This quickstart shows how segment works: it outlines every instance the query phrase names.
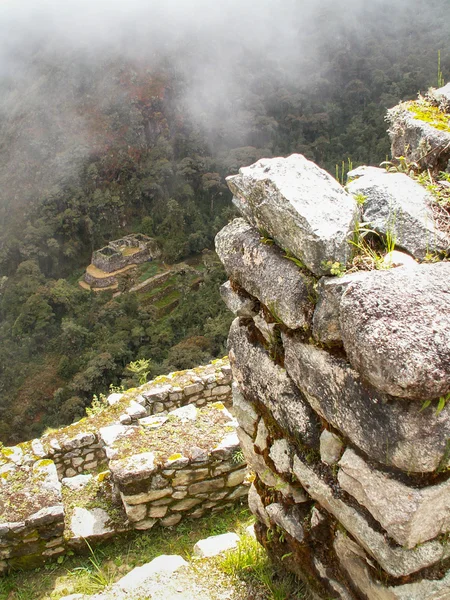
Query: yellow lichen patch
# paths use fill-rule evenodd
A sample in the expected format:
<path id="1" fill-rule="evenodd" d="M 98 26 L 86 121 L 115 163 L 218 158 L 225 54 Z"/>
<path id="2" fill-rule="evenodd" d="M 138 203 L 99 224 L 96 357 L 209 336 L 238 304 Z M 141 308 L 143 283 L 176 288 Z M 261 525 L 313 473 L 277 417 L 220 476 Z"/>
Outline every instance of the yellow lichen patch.
<path id="1" fill-rule="evenodd" d="M 110 471 L 108 470 L 107 470 L 100 472 L 97 476 L 97 480 L 100 482 L 102 482 L 110 476 Z"/>
<path id="2" fill-rule="evenodd" d="M 183 457 L 181 453 L 175 453 L 171 455 L 170 455 L 168 459 L 169 462 L 172 462 L 177 460 Z"/>
<path id="3" fill-rule="evenodd" d="M 443 112 L 437 107 L 432 105 L 431 103 L 422 99 L 418 101 L 406 103 L 406 107 L 409 112 L 413 114 L 415 119 L 425 122 L 429 124 L 436 129 L 450 132 L 450 115 Z"/>
<path id="4" fill-rule="evenodd" d="M 216 409 L 220 410 L 224 410 L 225 408 L 225 407 L 223 403 L 219 401 L 219 402 L 212 403 L 210 406 Z"/>

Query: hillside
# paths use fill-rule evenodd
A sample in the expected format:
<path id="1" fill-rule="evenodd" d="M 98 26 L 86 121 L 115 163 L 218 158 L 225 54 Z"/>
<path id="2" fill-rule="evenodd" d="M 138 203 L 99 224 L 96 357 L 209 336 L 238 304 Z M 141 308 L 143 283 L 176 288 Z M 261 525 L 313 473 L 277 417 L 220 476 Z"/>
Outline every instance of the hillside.
<path id="1" fill-rule="evenodd" d="M 95 394 L 106 393 L 110 385 L 134 385 L 138 381 L 126 368 L 133 360 L 151 359 L 151 376 L 201 363 L 222 354 L 231 317 L 220 301 L 217 285 L 225 279 L 221 266 L 212 259 L 204 268 L 197 286 L 178 278 L 150 302 L 146 294 L 91 294 L 78 288 L 77 282 L 95 250 L 128 233 L 139 232 L 157 238 L 165 266 L 192 258 L 199 265 L 203 249 L 212 249 L 213 236 L 235 213 L 223 178 L 260 158 L 300 152 L 334 174 L 341 178 L 350 164 L 379 164 L 389 154 L 384 119 L 386 109 L 436 84 L 438 49 L 441 53 L 443 74 L 450 72 L 448 3 L 442 0 L 428 2 L 426 13 L 420 2 L 391 4 L 380 0 L 368 8 L 355 1 L 351 7 L 329 2 L 314 10 L 287 1 L 284 12 L 254 11 L 251 2 L 226 15 L 208 11 L 206 21 L 197 21 L 198 13 L 171 15 L 171 23 L 140 25 L 134 33 L 114 20 L 116 39 L 102 31 L 87 31 L 81 42 L 73 35 L 30 35 L 31 41 L 2 50 L 0 131 L 0 339 L 0 440 L 9 444 L 40 434 L 46 426 L 68 423 L 81 416 Z M 77 16 L 72 28 L 81 31 Z"/>

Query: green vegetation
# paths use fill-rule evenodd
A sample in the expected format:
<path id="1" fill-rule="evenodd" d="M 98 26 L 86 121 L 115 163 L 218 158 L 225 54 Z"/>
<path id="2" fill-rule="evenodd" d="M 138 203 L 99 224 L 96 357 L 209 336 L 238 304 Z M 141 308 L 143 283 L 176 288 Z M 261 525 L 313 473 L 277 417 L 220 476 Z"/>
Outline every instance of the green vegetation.
<path id="1" fill-rule="evenodd" d="M 219 112 L 209 121 L 192 114 L 186 98 L 193 92 L 175 55 L 137 62 L 123 58 L 84 61 L 79 55 L 49 55 L 47 47 L 37 47 L 32 62 L 39 66 L 39 98 L 15 89 L 13 80 L 0 81 L 1 96 L 5 101 L 1 124 L 0 165 L 0 440 L 8 444 L 39 435 L 46 426 L 59 426 L 80 418 L 94 396 L 106 392 L 111 384 L 130 386 L 138 384 L 138 376 L 126 370 L 128 364 L 143 359 L 151 359 L 151 376 L 205 362 L 224 353 L 230 318 L 216 289 L 226 276 L 211 252 L 203 254 L 202 275 L 181 275 L 139 294 L 88 293 L 76 285 L 94 250 L 127 233 L 140 232 L 156 238 L 162 249 L 161 261 L 143 265 L 120 281 L 121 291 L 165 271 L 165 267 L 212 249 L 215 233 L 235 214 L 224 178 L 264 156 L 278 156 L 299 152 L 337 176 L 342 183 L 352 164 L 377 164 L 390 152 L 383 115 L 402 98 L 412 99 L 436 83 L 436 54 L 440 50 L 439 72 L 448 72 L 450 56 L 448 20 L 440 17 L 448 6 L 447 0 L 431 0 L 426 12 L 411 9 L 406 16 L 398 5 L 389 6 L 390 19 L 381 28 L 372 26 L 380 16 L 379 2 L 366 7 L 357 28 L 344 14 L 328 20 L 312 19 L 307 31 L 306 53 L 288 78 L 284 64 L 269 60 L 255 68 L 255 56 L 246 51 L 236 70 L 240 84 L 226 92 Z M 51 105 L 40 106 L 42 99 L 51 99 Z M 79 129 L 80 114 L 86 127 Z M 13 111 L 6 100 L 13 98 Z M 339 274 L 342 267 L 330 266 Z"/>
<path id="2" fill-rule="evenodd" d="M 255 538 L 247 534 L 242 536 L 237 549 L 228 551 L 224 557 L 217 560 L 219 568 L 237 580 L 243 580 L 264 590 L 268 599 L 273 600 L 301 599 L 305 598 L 304 591 L 292 577 L 275 570 L 266 553 Z"/>
<path id="3" fill-rule="evenodd" d="M 416 119 L 427 123 L 436 129 L 443 131 L 450 132 L 450 119 L 449 115 L 443 112 L 437 107 L 426 100 L 422 98 L 415 102 L 406 103 L 406 107 L 409 112 L 413 114 Z"/>

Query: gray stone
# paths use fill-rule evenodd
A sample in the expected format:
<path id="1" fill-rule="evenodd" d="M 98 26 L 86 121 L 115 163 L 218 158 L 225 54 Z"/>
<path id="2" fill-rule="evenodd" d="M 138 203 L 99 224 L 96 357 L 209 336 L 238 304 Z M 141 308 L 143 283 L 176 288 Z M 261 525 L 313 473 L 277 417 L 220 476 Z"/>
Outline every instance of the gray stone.
<path id="1" fill-rule="evenodd" d="M 293 453 L 290 444 L 286 440 L 282 439 L 278 439 L 273 442 L 270 448 L 269 455 L 273 462 L 276 468 L 279 473 L 289 473 L 292 468 Z"/>
<path id="2" fill-rule="evenodd" d="M 184 392 L 185 396 L 191 396 L 189 395 L 197 394 L 202 391 L 204 387 L 202 383 L 194 383 L 189 385 L 188 385 L 184 388 Z"/>
<path id="3" fill-rule="evenodd" d="M 209 470 L 205 468 L 197 468 L 197 469 L 186 471 L 181 471 L 177 473 L 172 481 L 172 486 L 181 486 L 200 481 L 208 477 Z"/>
<path id="4" fill-rule="evenodd" d="M 143 418 L 147 415 L 147 411 L 146 410 L 140 403 L 133 401 L 132 400 L 126 410 L 126 413 L 133 419 L 138 419 Z"/>
<path id="5" fill-rule="evenodd" d="M 450 481 L 418 489 L 404 484 L 371 467 L 351 449 L 347 449 L 339 463 L 338 481 L 342 488 L 355 498 L 362 505 L 367 508 L 374 517 L 397 543 L 407 548 L 414 548 L 416 545 L 435 538 L 450 531 Z"/>
<path id="6" fill-rule="evenodd" d="M 198 414 L 198 410 L 194 405 L 190 404 L 190 405 L 183 406 L 172 411 L 168 415 L 168 417 L 175 417 L 183 422 L 194 421 L 197 419 Z M 203 385 L 198 383 L 187 386 L 185 390 L 194 386 Z"/>
<path id="7" fill-rule="evenodd" d="M 300 542 L 304 541 L 304 533 L 303 528 L 301 525 L 302 517 L 299 512 L 297 507 L 286 507 L 279 503 L 272 503 L 265 508 L 271 522 L 280 527 L 290 535 Z"/>
<path id="8" fill-rule="evenodd" d="M 280 320 L 290 328 L 294 329 L 307 327 L 312 316 L 313 306 L 311 299 L 311 294 L 313 279 L 303 274 L 293 262 L 283 257 L 282 251 L 274 245 L 268 245 L 261 242 L 260 234 L 252 227 L 242 219 L 235 219 L 218 233 L 215 240 L 217 252 L 230 278 L 267 306 L 277 320 Z"/>
<path id="9" fill-rule="evenodd" d="M 219 289 L 222 299 L 230 311 L 236 316 L 250 318 L 257 314 L 258 310 L 258 301 L 254 298 L 248 295 L 244 295 L 243 291 L 236 291 L 231 285 L 230 281 L 228 281 L 221 285 Z"/>
<path id="10" fill-rule="evenodd" d="M 342 344 L 342 339 L 340 323 L 340 305 L 341 299 L 349 284 L 356 280 L 364 279 L 368 273 L 366 272 L 360 272 L 337 277 L 324 277 L 320 279 L 317 289 L 318 298 L 313 317 L 313 337 L 319 342 L 329 346 Z"/>
<path id="11" fill-rule="evenodd" d="M 109 535 L 115 531 L 110 525 L 110 517 L 106 511 L 98 507 L 89 509 L 79 507 L 75 507 L 70 523 L 70 527 L 73 533 L 76 538 L 90 538 L 94 537 L 98 538 L 102 538 Z"/>
<path id="12" fill-rule="evenodd" d="M 258 424 L 257 430 L 257 434 L 255 440 L 255 446 L 260 452 L 264 452 L 268 445 L 267 442 L 269 435 L 268 431 L 263 418 L 261 418 Z"/>
<path id="13" fill-rule="evenodd" d="M 338 462 L 342 454 L 343 450 L 343 443 L 341 439 L 335 434 L 325 429 L 320 436 L 320 453 L 322 462 L 323 462 L 329 465 L 332 465 Z"/>
<path id="14" fill-rule="evenodd" d="M 262 456 L 256 453 L 254 447 L 252 439 L 240 428 L 238 430 L 238 435 L 242 451 L 243 452 L 247 463 L 251 468 L 268 487 L 275 487 L 278 482 L 282 482 L 281 478 L 272 472 Z"/>
<path id="15" fill-rule="evenodd" d="M 142 585 L 147 584 L 152 578 L 163 575 L 168 576 L 187 564 L 185 560 L 181 556 L 175 555 L 161 555 L 150 562 L 140 567 L 136 567 L 121 579 L 114 584 L 113 588 L 119 589 L 129 593 L 138 590 Z"/>
<path id="16" fill-rule="evenodd" d="M 124 501 L 124 506 L 128 519 L 133 522 L 137 522 L 142 521 L 145 517 L 147 513 L 147 508 L 146 504 L 129 505 Z"/>
<path id="17" fill-rule="evenodd" d="M 226 480 L 226 487 L 234 487 L 241 484 L 244 480 L 247 474 L 247 470 L 248 469 L 244 468 L 233 472 L 229 474 Z"/>
<path id="18" fill-rule="evenodd" d="M 332 514 L 355 539 L 379 564 L 388 574 L 394 577 L 402 577 L 419 571 L 449 557 L 450 553 L 450 548 L 447 544 L 437 541 L 427 542 L 413 549 L 406 549 L 392 544 L 380 533 L 371 526 L 365 517 L 354 508 L 346 504 L 343 500 L 336 498 L 331 487 L 317 476 L 318 475 L 295 456 L 293 471 L 297 478 L 313 499 L 317 501 L 327 512 Z"/>
<path id="19" fill-rule="evenodd" d="M 232 549 L 236 548 L 240 538 L 236 533 L 227 533 L 219 535 L 213 536 L 200 540 L 194 545 L 193 552 L 194 556 L 203 558 L 212 557 Z"/>
<path id="20" fill-rule="evenodd" d="M 309 344 L 304 344 L 299 336 L 284 336 L 285 356 L 285 365 L 289 374 L 301 389 L 312 406 L 317 413 L 352 442 L 355 446 L 381 463 L 401 469 L 407 472 L 430 472 L 449 464 L 447 441 L 450 437 L 450 407 L 448 404 L 438 416 L 432 408 L 422 411 L 414 402 L 407 402 L 379 393 L 371 387 L 363 384 L 357 372 L 353 370 L 347 361 L 332 356 L 327 352 Z"/>
<path id="21" fill-rule="evenodd" d="M 438 89 L 433 89 L 428 92 L 427 96 L 429 96 L 434 105 L 435 103 L 439 105 L 441 110 L 445 112 L 450 112 L 450 83 L 448 83 L 442 87 Z"/>
<path id="22" fill-rule="evenodd" d="M 78 434 L 72 438 L 68 440 L 63 441 L 64 448 L 67 450 L 71 450 L 89 445 L 96 442 L 96 437 L 93 433 L 87 432 L 83 432 Z"/>
<path id="23" fill-rule="evenodd" d="M 371 571 L 368 567 L 368 559 L 363 550 L 353 541 L 338 531 L 334 543 L 334 549 L 341 567 L 347 574 L 352 583 L 367 600 L 447 600 L 450 596 L 450 571 L 442 579 L 438 580 L 430 580 L 422 579 L 417 582 L 395 586 L 385 586 L 373 578 Z"/>
<path id="24" fill-rule="evenodd" d="M 201 499 L 195 498 L 186 498 L 176 503 L 171 506 L 171 510 L 176 511 L 184 511 L 188 510 L 201 502 Z"/>
<path id="25" fill-rule="evenodd" d="M 238 175 L 226 178 L 228 185 L 234 196 L 233 201 L 243 216 L 256 227 L 268 232 L 280 246 L 299 258 L 309 269 L 318 275 L 324 274 L 323 263 L 327 261 L 346 263 L 350 253 L 350 249 L 347 240 L 353 230 L 357 212 L 356 203 L 335 179 L 303 156 L 298 154 L 294 154 L 287 158 L 262 159 L 249 167 L 241 168 Z"/>
<path id="26" fill-rule="evenodd" d="M 43 508 L 29 516 L 25 521 L 25 526 L 39 527 L 53 523 L 58 522 L 62 522 L 64 519 L 64 508 L 62 504 L 56 504 L 58 505 Z"/>
<path id="27" fill-rule="evenodd" d="M 374 271 L 362 280 L 352 283 L 347 289 L 340 303 L 341 330 L 345 350 L 353 367 L 378 390 L 398 397 L 424 400 L 445 395 L 450 389 L 450 263 L 442 263 L 418 265 L 415 269 L 395 269 L 388 271 Z"/>
<path id="28" fill-rule="evenodd" d="M 141 530 L 146 531 L 150 529 L 157 523 L 157 519 L 144 519 L 134 524 L 134 528 L 138 530 Z"/>
<path id="29" fill-rule="evenodd" d="M 230 361 L 232 365 L 234 379 L 247 399 L 257 399 L 269 410 L 280 427 L 309 447 L 318 445 L 321 428 L 319 420 L 301 393 L 283 368 L 273 362 L 266 351 L 251 339 L 251 331 L 247 326 L 241 325 L 238 318 L 231 325 L 228 342 Z"/>
<path id="30" fill-rule="evenodd" d="M 110 461 L 109 466 L 115 480 L 120 484 L 124 484 L 148 478 L 157 468 L 154 461 L 154 452 L 145 452 L 122 459 L 114 459 Z"/>
<path id="31" fill-rule="evenodd" d="M 224 481 L 223 477 L 212 479 L 212 480 L 208 479 L 197 483 L 191 484 L 188 489 L 188 493 L 192 495 L 200 494 L 217 490 L 224 488 Z"/>
<path id="32" fill-rule="evenodd" d="M 404 249 L 417 258 L 423 259 L 428 252 L 437 252 L 444 251 L 450 246 L 450 239 L 443 233 L 436 228 L 432 211 L 430 205 L 433 201 L 433 196 L 420 184 L 404 173 L 390 173 L 383 169 L 365 171 L 363 166 L 355 171 L 349 173 L 349 177 L 355 177 L 347 186 L 352 195 L 361 194 L 366 197 L 363 207 L 363 221 L 370 224 L 370 228 L 384 235 L 389 231 L 393 236 L 396 246 Z"/>
<path id="33" fill-rule="evenodd" d="M 407 254 L 396 250 L 387 253 L 383 260 L 383 266 L 386 268 L 394 268 L 401 267 L 412 268 L 416 267 L 418 263 L 414 259 L 414 258 Z"/>
<path id="34" fill-rule="evenodd" d="M 258 416 L 252 404 L 246 400 L 240 391 L 236 383 L 233 383 L 232 387 L 233 403 L 233 409 L 240 426 L 252 437 L 255 435 L 255 427 L 258 417 Z"/>
<path id="35" fill-rule="evenodd" d="M 164 518 L 160 522 L 162 526 L 169 527 L 173 526 L 180 522 L 181 518 L 182 520 L 182 515 L 178 513 L 179 514 L 172 514 Z"/>
<path id="36" fill-rule="evenodd" d="M 130 505 L 134 505 L 141 504 L 154 501 L 167 496 L 172 493 L 172 487 L 168 487 L 164 489 L 159 489 L 132 495 L 127 495 L 121 494 L 123 501 Z"/>
<path id="37" fill-rule="evenodd" d="M 110 406 L 112 406 L 120 401 L 124 395 L 123 393 L 112 393 L 107 397 L 107 401 Z"/>
<path id="38" fill-rule="evenodd" d="M 87 474 L 89 475 L 79 475 L 74 477 L 68 478 L 63 478 L 61 482 L 63 486 L 75 491 L 79 491 L 88 485 L 93 479 L 93 475 Z"/>
<path id="39" fill-rule="evenodd" d="M 277 328 L 279 327 L 277 323 L 268 323 L 262 311 L 260 313 L 253 317 L 253 322 L 268 344 L 273 343 L 276 338 L 277 333 L 276 332 Z"/>
<path id="40" fill-rule="evenodd" d="M 168 508 L 169 507 L 162 505 L 164 506 L 150 506 L 148 510 L 148 517 L 153 518 L 162 518 L 166 515 Z"/>
<path id="41" fill-rule="evenodd" d="M 443 171 L 447 168 L 450 156 L 450 132 L 436 129 L 429 123 L 416 119 L 414 114 L 407 109 L 410 103 L 406 102 L 398 105 L 388 111 L 387 116 L 390 126 L 388 131 L 391 141 L 391 154 L 395 157 L 404 156 L 408 162 L 417 162 L 422 169 L 430 168 L 435 171 Z"/>
<path id="42" fill-rule="evenodd" d="M 102 440 L 106 446 L 111 446 L 117 439 L 125 434 L 130 428 L 123 425 L 113 425 L 102 428 L 100 428 L 99 432 Z"/>

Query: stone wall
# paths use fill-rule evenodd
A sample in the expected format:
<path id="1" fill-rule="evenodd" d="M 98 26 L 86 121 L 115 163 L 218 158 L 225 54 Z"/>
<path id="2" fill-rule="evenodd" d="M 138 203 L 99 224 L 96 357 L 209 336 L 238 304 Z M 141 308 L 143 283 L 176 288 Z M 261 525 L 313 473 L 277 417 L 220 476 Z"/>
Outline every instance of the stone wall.
<path id="1" fill-rule="evenodd" d="M 257 537 L 280 567 L 290 570 L 305 582 L 315 599 L 368 600 L 413 600 L 450 598 L 450 483 L 448 472 L 450 465 L 450 263 L 445 258 L 450 239 L 433 220 L 431 194 L 407 175 L 364 166 L 349 174 L 350 185 L 345 190 L 333 178 L 300 155 L 259 161 L 227 180 L 242 217 L 227 225 L 216 237 L 216 250 L 231 280 L 221 290 L 223 299 L 236 316 L 229 333 L 229 354 L 233 375 L 233 405 L 240 427 L 237 431 L 246 460 L 256 474 L 248 502 L 257 519 Z M 351 254 L 357 222 L 371 222 L 370 228 L 379 233 L 379 245 L 390 233 L 398 249 L 377 258 Z"/>
<path id="2" fill-rule="evenodd" d="M 111 273 L 122 269 L 128 265 L 133 264 L 139 264 L 146 261 L 160 256 L 160 251 L 155 240 L 142 234 L 132 234 L 111 242 L 103 248 L 94 252 L 92 258 L 92 264 L 99 269 L 107 273 Z M 127 254 L 123 252 L 123 248 L 134 248 L 137 250 L 132 254 Z"/>
<path id="3" fill-rule="evenodd" d="M 132 529 L 148 529 L 157 523 L 163 526 L 174 525 L 184 517 L 199 517 L 206 511 L 218 511 L 247 495 L 246 468 L 235 431 L 236 423 L 225 407 L 231 400 L 231 370 L 227 359 L 221 359 L 203 367 L 170 374 L 128 392 L 111 394 L 108 398 L 108 407 L 97 414 L 37 439 L 11 447 L 2 447 L 0 457 L 0 572 L 13 568 L 33 567 L 50 557 L 61 555 L 70 547 L 77 548 L 84 545 L 84 540 L 95 541 Z"/>

